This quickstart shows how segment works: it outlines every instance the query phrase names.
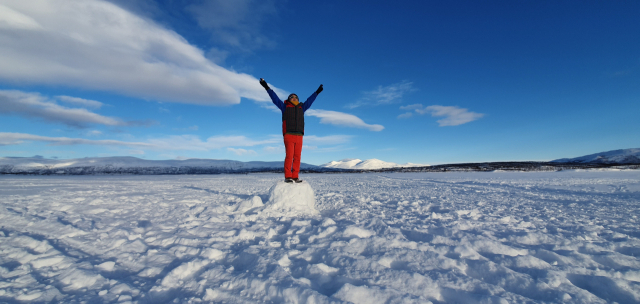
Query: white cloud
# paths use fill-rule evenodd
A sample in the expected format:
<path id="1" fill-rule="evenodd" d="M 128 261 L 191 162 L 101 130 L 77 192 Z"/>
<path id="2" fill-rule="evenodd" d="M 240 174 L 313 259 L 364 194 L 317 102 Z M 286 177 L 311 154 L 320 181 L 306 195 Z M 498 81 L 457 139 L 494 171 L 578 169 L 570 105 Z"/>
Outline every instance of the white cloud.
<path id="1" fill-rule="evenodd" d="M 285 153 L 285 150 L 283 145 L 281 146 L 267 146 L 263 148 L 263 151 L 267 153 Z M 304 145 L 303 146 L 304 148 Z"/>
<path id="2" fill-rule="evenodd" d="M 0 5 L 0 28 L 10 28 L 32 30 L 42 29 L 42 27 L 37 21 L 32 18 L 10 8 L 4 5 Z"/>
<path id="3" fill-rule="evenodd" d="M 484 114 L 472 112 L 468 111 L 468 109 L 456 107 L 457 106 L 447 106 L 433 105 L 425 108 L 424 111 L 426 113 L 430 113 L 434 117 L 440 117 L 444 116 L 445 118 L 437 121 L 439 124 L 439 126 L 454 126 L 464 124 L 478 119 L 484 116 Z"/>
<path id="4" fill-rule="evenodd" d="M 267 153 L 285 153 L 281 135 L 275 135 L 263 140 L 255 140 L 242 136 L 214 136 L 204 140 L 192 135 L 173 136 L 150 139 L 143 141 L 99 140 L 76 138 L 40 136 L 22 133 L 6 133 L 0 132 L 0 146 L 20 145 L 29 142 L 43 142 L 53 146 L 72 145 L 87 145 L 130 148 L 127 153 L 132 154 L 144 154 L 147 150 L 166 152 L 162 155 L 175 155 L 168 151 L 208 151 L 220 149 L 225 149 L 238 155 L 258 155 L 255 150 L 240 148 L 265 145 L 261 150 Z M 354 136 L 346 135 L 330 135 L 328 136 L 305 136 L 303 148 L 310 149 L 317 152 L 325 152 L 340 151 L 352 148 L 347 148 L 340 146 L 330 146 L 348 143 Z"/>
<path id="5" fill-rule="evenodd" d="M 413 113 L 412 112 L 409 112 L 405 113 L 398 115 L 398 118 L 402 119 L 403 118 L 408 118 L 413 116 Z"/>
<path id="6" fill-rule="evenodd" d="M 83 144 L 88 145 L 113 146 L 123 146 L 147 148 L 153 148 L 153 144 L 138 142 L 126 142 L 115 140 L 92 140 L 76 138 L 58 137 L 50 137 L 19 133 L 10 133 L 0 132 L 0 146 L 9 145 L 16 145 L 24 143 L 26 141 L 33 141 L 46 142 L 52 145 L 79 145 Z"/>
<path id="7" fill-rule="evenodd" d="M 36 118 L 51 122 L 62 123 L 70 126 L 79 127 L 84 127 L 90 124 L 98 124 L 110 126 L 120 126 L 131 125 L 132 123 L 123 121 L 117 118 L 103 116 L 81 108 L 69 108 L 61 106 L 37 93 L 30 93 L 13 90 L 0 90 L 0 113 L 9 114 L 15 114 L 30 118 Z"/>
<path id="8" fill-rule="evenodd" d="M 446 117 L 443 119 L 438 120 L 439 126 L 455 126 L 467 123 L 478 119 L 484 116 L 484 114 L 472 112 L 465 108 L 460 108 L 456 106 L 448 106 L 434 105 L 425 107 L 420 104 L 399 107 L 403 110 L 414 110 L 418 114 L 424 115 L 425 114 L 431 114 L 432 117 Z M 407 118 L 412 116 L 414 112 L 408 112 L 398 116 L 398 118 Z"/>
<path id="9" fill-rule="evenodd" d="M 375 124 L 373 125 L 365 123 L 363 120 L 354 115 L 349 114 L 341 112 L 324 110 L 307 110 L 306 115 L 318 117 L 321 119 L 320 122 L 326 124 L 330 124 L 342 126 L 360 128 L 367 129 L 371 131 L 380 131 L 384 129 L 384 126 Z"/>
<path id="10" fill-rule="evenodd" d="M 7 82 L 43 85 L 60 85 L 80 88 L 111 91 L 138 98 L 205 105 L 226 105 L 239 103 L 241 97 L 261 101 L 268 101 L 268 97 L 254 76 L 227 70 L 208 60 L 203 51 L 192 45 L 176 33 L 166 29 L 146 18 L 142 18 L 109 2 L 97 0 L 72 1 L 64 0 L 4 0 L 0 12 L 0 79 Z"/>
<path id="11" fill-rule="evenodd" d="M 417 90 L 413 86 L 413 82 L 404 81 L 399 83 L 398 83 L 387 86 L 380 86 L 376 89 L 371 91 L 365 92 L 363 97 L 359 100 L 354 103 L 346 105 L 347 108 L 354 108 L 362 106 L 373 106 L 378 105 L 391 104 L 396 103 L 401 101 L 404 94 Z"/>
<path id="12" fill-rule="evenodd" d="M 256 151 L 252 150 L 230 148 L 227 148 L 228 151 L 235 153 L 235 154 L 240 156 L 245 155 L 257 155 Z"/>
<path id="13" fill-rule="evenodd" d="M 57 99 L 63 102 L 88 108 L 97 109 L 101 108 L 103 105 L 103 103 L 93 100 L 85 99 L 76 97 L 66 96 L 56 96 Z"/>
<path id="14" fill-rule="evenodd" d="M 253 140 L 243 136 L 213 136 L 204 141 L 196 136 L 190 135 L 172 136 L 161 138 L 150 139 L 143 142 L 138 142 L 114 140 L 95 140 L 76 138 L 39 136 L 30 134 L 20 133 L 8 133 L 0 132 L 0 146 L 7 145 L 17 145 L 29 141 L 46 142 L 52 145 L 89 145 L 112 146 L 120 146 L 133 147 L 139 149 L 143 148 L 162 151 L 175 150 L 198 151 L 208 151 L 216 149 L 231 147 L 243 147 L 267 144 L 272 144 L 278 141 L 275 137 L 265 140 Z"/>

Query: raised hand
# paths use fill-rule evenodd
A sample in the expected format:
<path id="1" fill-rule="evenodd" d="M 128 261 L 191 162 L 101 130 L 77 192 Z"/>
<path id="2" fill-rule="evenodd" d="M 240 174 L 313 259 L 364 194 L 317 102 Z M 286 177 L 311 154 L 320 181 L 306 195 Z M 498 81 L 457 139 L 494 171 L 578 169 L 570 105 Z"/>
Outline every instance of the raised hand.
<path id="1" fill-rule="evenodd" d="M 318 94 L 322 92 L 323 90 L 323 85 L 321 84 L 316 91 L 316 94 Z"/>
<path id="2" fill-rule="evenodd" d="M 270 88 L 267 83 L 263 78 L 260 78 L 260 81 L 259 81 L 261 85 L 266 89 L 264 90 L 270 90 Z"/>

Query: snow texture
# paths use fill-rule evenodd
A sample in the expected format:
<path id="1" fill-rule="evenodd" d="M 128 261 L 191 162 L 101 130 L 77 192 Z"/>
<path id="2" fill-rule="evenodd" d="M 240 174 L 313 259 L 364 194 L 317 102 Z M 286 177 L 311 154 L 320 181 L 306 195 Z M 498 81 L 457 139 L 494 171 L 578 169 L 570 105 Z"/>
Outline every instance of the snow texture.
<path id="1" fill-rule="evenodd" d="M 281 174 L 146 176 L 0 176 L 0 302 L 73 303 L 211 303 L 615 303 L 640 303 L 640 170 L 621 171 L 597 171 L 458 173 L 306 174 L 302 184 L 281 184 Z"/>

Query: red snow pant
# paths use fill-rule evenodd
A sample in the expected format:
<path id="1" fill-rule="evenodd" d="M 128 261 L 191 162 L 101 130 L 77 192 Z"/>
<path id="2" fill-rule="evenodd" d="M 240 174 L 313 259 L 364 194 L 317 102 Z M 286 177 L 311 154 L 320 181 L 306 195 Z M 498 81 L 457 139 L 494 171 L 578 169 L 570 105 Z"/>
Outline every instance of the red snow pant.
<path id="1" fill-rule="evenodd" d="M 284 141 L 286 153 L 284 164 L 284 170 L 285 178 L 297 178 L 300 170 L 300 161 L 301 153 L 303 142 L 303 136 L 299 135 L 284 134 Z"/>

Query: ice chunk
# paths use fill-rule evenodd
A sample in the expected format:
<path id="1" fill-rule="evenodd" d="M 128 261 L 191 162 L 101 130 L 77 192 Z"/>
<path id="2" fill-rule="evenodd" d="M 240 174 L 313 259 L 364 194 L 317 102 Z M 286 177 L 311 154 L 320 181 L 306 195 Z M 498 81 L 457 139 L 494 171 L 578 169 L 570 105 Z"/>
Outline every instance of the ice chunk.
<path id="1" fill-rule="evenodd" d="M 298 215 L 311 215 L 318 214 L 318 212 L 315 208 L 315 195 L 313 190 L 307 182 L 297 183 L 285 183 L 284 181 L 280 181 L 269 190 L 269 199 L 266 205 L 265 212 L 270 213 L 275 212 L 293 216 Z"/>
<path id="2" fill-rule="evenodd" d="M 103 271 L 107 271 L 109 272 L 113 271 L 113 270 L 115 266 L 115 262 L 111 261 L 107 261 L 107 262 L 102 263 L 98 265 L 96 265 L 97 268 L 103 270 Z"/>
<path id="3" fill-rule="evenodd" d="M 278 264 L 283 267 L 287 267 L 291 265 L 291 262 L 287 255 L 284 255 L 279 261 L 278 259 Z"/>
<path id="4" fill-rule="evenodd" d="M 43 258 L 32 261 L 31 262 L 32 266 L 37 269 L 39 268 L 55 266 L 59 264 L 64 260 L 64 256 L 54 256 L 52 257 Z"/>
<path id="5" fill-rule="evenodd" d="M 336 222 L 330 218 L 326 218 L 322 223 L 321 226 L 325 227 L 329 226 L 336 225 Z"/>

